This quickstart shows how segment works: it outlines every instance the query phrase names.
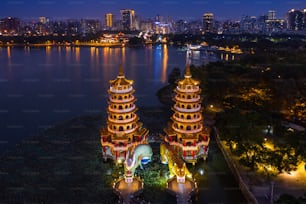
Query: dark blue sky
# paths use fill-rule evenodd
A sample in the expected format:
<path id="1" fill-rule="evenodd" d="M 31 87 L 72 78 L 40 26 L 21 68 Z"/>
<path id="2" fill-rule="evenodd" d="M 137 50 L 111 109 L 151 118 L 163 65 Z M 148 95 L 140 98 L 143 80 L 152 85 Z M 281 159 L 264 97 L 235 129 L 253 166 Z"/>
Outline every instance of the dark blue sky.
<path id="1" fill-rule="evenodd" d="M 39 16 L 43 16 L 59 18 L 98 18 L 103 19 L 106 12 L 110 12 L 119 15 L 119 10 L 123 8 L 130 8 L 135 9 L 137 15 L 144 17 L 152 17 L 158 14 L 165 16 L 171 16 L 175 18 L 201 18 L 202 14 L 206 12 L 213 12 L 218 20 L 229 19 L 238 20 L 244 14 L 259 16 L 272 9 L 277 11 L 277 16 L 283 18 L 286 12 L 292 8 L 301 9 L 306 8 L 306 4 L 305 0 L 254 0 L 256 1 L 248 0 L 176 0 L 105 0 L 1 0 L 0 7 L 0 17 L 13 16 L 31 19 Z"/>

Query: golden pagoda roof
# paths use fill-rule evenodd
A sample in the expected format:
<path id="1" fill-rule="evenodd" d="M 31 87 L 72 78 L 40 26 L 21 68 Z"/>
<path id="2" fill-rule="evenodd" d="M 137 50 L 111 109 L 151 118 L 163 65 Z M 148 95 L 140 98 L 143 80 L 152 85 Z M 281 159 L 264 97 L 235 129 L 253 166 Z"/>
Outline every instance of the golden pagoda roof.
<path id="1" fill-rule="evenodd" d="M 122 65 L 120 65 L 119 70 L 119 72 L 116 79 L 112 80 L 109 81 L 110 85 L 113 86 L 120 86 L 131 85 L 135 82 L 133 80 L 129 80 L 125 78 L 123 71 Z"/>
<path id="2" fill-rule="evenodd" d="M 183 85 L 183 86 L 187 85 L 191 85 L 195 86 L 199 85 L 200 82 L 197 80 L 193 79 L 190 71 L 190 67 L 191 66 L 187 65 L 184 76 L 184 79 L 180 80 L 178 83 L 179 85 Z"/>

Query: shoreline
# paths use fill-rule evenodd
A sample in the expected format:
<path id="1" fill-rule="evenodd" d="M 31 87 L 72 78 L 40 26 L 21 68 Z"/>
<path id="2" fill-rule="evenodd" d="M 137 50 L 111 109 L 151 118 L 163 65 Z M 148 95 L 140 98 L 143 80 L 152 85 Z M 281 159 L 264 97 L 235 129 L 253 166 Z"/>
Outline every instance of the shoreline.
<path id="1" fill-rule="evenodd" d="M 24 44 L 10 43 L 8 44 L 0 44 L 0 48 L 5 47 L 108 47 L 112 48 L 135 47 L 140 47 L 150 45 L 159 45 L 162 43 L 150 43 L 140 44 L 132 45 L 134 44 L 116 43 L 109 43 L 111 44 L 105 43 L 76 43 L 78 44 L 72 43 L 59 43 L 53 44 L 55 43 L 49 44 L 38 43 L 36 44 Z M 170 45 L 169 42 L 168 45 Z M 181 46 L 176 46 L 179 47 Z"/>

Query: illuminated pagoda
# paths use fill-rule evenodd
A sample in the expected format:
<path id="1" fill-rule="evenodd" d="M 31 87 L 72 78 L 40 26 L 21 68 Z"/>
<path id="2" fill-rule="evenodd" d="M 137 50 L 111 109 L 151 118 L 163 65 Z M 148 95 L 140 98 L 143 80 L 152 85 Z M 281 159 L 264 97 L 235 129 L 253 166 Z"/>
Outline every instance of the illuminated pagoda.
<path id="1" fill-rule="evenodd" d="M 109 93 L 107 113 L 108 113 L 107 122 L 107 126 L 101 129 L 100 130 L 102 149 L 103 158 L 105 159 L 109 158 L 115 161 L 115 163 L 121 163 L 125 160 L 128 149 L 135 146 L 139 144 L 147 143 L 146 138 L 149 132 L 147 129 L 143 128 L 136 113 L 137 109 L 135 103 L 136 99 L 134 95 L 135 89 L 134 91 L 133 86 L 134 81 L 126 79 L 123 73 L 122 66 L 120 66 L 119 73 L 116 79 L 109 81 L 110 85 L 108 92 Z"/>
<path id="2" fill-rule="evenodd" d="M 210 139 L 209 132 L 209 128 L 204 126 L 203 122 L 202 109 L 201 104 L 202 100 L 200 96 L 201 89 L 199 87 L 199 81 L 192 78 L 189 65 L 187 65 L 184 77 L 184 79 L 180 80 L 175 90 L 175 95 L 173 99 L 175 103 L 172 109 L 174 112 L 171 118 L 171 122 L 169 123 L 168 127 L 164 129 L 166 134 L 164 137 L 165 142 L 166 142 L 172 146 L 176 146 L 178 152 L 186 162 L 195 164 L 197 160 L 201 158 L 206 159 L 208 152 L 208 147 Z"/>

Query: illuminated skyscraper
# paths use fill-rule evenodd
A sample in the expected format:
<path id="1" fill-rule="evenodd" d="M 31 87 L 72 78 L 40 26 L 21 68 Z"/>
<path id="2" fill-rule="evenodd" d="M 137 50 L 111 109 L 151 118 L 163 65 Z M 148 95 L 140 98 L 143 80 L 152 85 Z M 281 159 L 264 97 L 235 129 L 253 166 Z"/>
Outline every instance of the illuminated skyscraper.
<path id="1" fill-rule="evenodd" d="M 131 9 L 123 9 L 121 10 L 120 11 L 121 17 L 123 30 L 135 30 L 135 11 Z"/>
<path id="2" fill-rule="evenodd" d="M 252 33 L 256 32 L 256 17 L 254 16 L 242 16 L 240 23 L 240 30 L 243 32 Z"/>
<path id="3" fill-rule="evenodd" d="M 46 24 L 48 19 L 45 17 L 39 17 L 39 22 L 43 24 Z"/>
<path id="4" fill-rule="evenodd" d="M 9 35 L 16 34 L 19 32 L 20 26 L 20 20 L 18 18 L 8 17 L 6 18 L 0 19 L 0 33 Z"/>
<path id="5" fill-rule="evenodd" d="M 112 13 L 108 13 L 106 14 L 105 15 L 105 26 L 109 29 L 113 27 L 113 14 Z"/>
<path id="6" fill-rule="evenodd" d="M 214 14 L 212 13 L 205 13 L 203 16 L 203 31 L 206 32 L 213 32 L 214 28 Z"/>
<path id="7" fill-rule="evenodd" d="M 299 10 L 291 9 L 288 13 L 287 19 L 288 21 L 288 28 L 289 30 L 298 31 L 303 30 L 305 27 L 305 22 L 304 18 L 305 14 L 303 10 L 303 12 Z"/>
<path id="8" fill-rule="evenodd" d="M 276 11 L 274 10 L 269 10 L 268 13 L 268 20 L 276 20 Z"/>

